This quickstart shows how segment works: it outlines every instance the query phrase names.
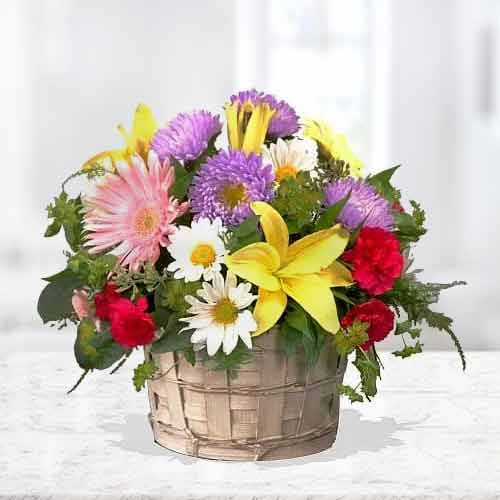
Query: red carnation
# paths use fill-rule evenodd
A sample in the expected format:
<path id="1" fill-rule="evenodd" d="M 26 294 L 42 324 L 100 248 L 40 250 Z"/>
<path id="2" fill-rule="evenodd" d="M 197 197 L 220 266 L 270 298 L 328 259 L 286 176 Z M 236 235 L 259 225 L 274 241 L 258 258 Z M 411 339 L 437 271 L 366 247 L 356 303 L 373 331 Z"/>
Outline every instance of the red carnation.
<path id="1" fill-rule="evenodd" d="M 385 303 L 378 299 L 371 299 L 367 301 L 351 308 L 348 312 L 341 320 L 341 326 L 344 328 L 351 326 L 355 320 L 363 322 L 370 323 L 367 332 L 369 339 L 361 346 L 363 350 L 367 350 L 376 342 L 383 340 L 390 332 L 394 325 L 394 314 L 391 310 Z"/>
<path id="2" fill-rule="evenodd" d="M 111 313 L 111 326 L 110 331 L 112 336 L 116 342 L 125 347 L 131 348 L 136 346 L 149 344 L 154 338 L 156 327 L 151 315 L 146 312 L 148 305 L 147 301 L 144 297 L 140 297 L 135 303 L 126 298 L 121 298 L 115 301 L 110 307 Z"/>
<path id="3" fill-rule="evenodd" d="M 396 237 L 391 233 L 380 228 L 365 227 L 361 230 L 359 235 L 353 248 L 345 252 L 342 258 L 346 261 L 352 264 L 353 269 L 352 273 L 353 277 L 362 289 L 366 290 L 369 294 L 374 296 L 379 295 L 391 289 L 395 280 L 400 276 L 403 268 L 403 258 L 400 252 L 400 246 Z"/>
<path id="4" fill-rule="evenodd" d="M 111 307 L 115 302 L 121 298 L 120 294 L 117 291 L 117 287 L 114 283 L 108 282 L 105 286 L 104 290 L 95 296 L 95 313 L 98 319 L 109 321 L 111 318 Z"/>

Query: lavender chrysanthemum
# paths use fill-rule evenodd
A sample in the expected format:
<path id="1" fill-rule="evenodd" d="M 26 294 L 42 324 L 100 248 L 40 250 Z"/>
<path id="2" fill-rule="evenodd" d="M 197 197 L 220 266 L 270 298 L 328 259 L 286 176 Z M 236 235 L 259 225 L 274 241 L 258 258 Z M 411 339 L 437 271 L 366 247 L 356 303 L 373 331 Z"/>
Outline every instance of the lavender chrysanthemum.
<path id="1" fill-rule="evenodd" d="M 191 211 L 196 214 L 196 218 L 203 217 L 213 220 L 219 217 L 226 226 L 234 226 L 239 224 L 251 214 L 250 204 L 254 201 L 270 201 L 272 197 L 272 185 L 274 178 L 271 165 L 263 166 L 261 156 L 251 153 L 247 155 L 241 151 L 236 150 L 231 152 L 222 151 L 207 160 L 195 177 L 189 192 Z"/>
<path id="2" fill-rule="evenodd" d="M 330 206 L 341 200 L 350 192 L 350 196 L 346 204 L 337 218 L 337 221 L 351 231 L 355 229 L 361 224 L 367 227 L 372 227 L 381 228 L 388 231 L 392 230 L 394 222 L 390 205 L 387 200 L 380 196 L 375 187 L 364 181 L 348 177 L 328 184 L 325 190 L 325 205 Z"/>
<path id="3" fill-rule="evenodd" d="M 280 101 L 274 96 L 269 94 L 265 94 L 254 89 L 246 91 L 241 91 L 237 94 L 230 96 L 231 103 L 238 101 L 242 104 L 249 101 L 254 105 L 264 102 L 268 104 L 272 110 L 276 111 L 271 120 L 268 131 L 268 136 L 275 138 L 290 136 L 297 132 L 299 128 L 298 117 L 294 109 L 289 104 L 282 100 Z"/>
<path id="4" fill-rule="evenodd" d="M 219 115 L 214 115 L 205 110 L 198 110 L 188 113 L 180 113 L 169 122 L 166 127 L 158 130 L 151 143 L 151 147 L 158 155 L 161 161 L 170 156 L 178 160 L 194 160 L 200 156 L 207 148 L 210 140 L 221 131 L 222 125 Z"/>

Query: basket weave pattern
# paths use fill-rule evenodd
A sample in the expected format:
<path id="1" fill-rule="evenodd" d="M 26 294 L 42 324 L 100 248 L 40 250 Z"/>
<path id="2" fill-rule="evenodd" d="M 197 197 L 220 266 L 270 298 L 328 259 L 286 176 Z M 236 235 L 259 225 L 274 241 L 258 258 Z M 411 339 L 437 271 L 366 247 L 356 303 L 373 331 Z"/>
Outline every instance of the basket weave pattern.
<path id="1" fill-rule="evenodd" d="M 252 361 L 233 373 L 211 370 L 199 363 L 194 367 L 173 353 L 145 355 L 153 357 L 161 373 L 148 383 L 148 388 L 151 411 L 150 418 L 155 440 L 159 444 L 180 453 L 207 458 L 231 460 L 268 460 L 290 458 L 311 454 L 329 448 L 335 440 L 339 417 L 339 398 L 336 385 L 342 381 L 346 366 L 345 359 L 340 358 L 334 350 L 325 348 L 314 367 L 308 368 L 303 351 L 287 358 L 279 349 L 277 328 L 257 339 Z"/>

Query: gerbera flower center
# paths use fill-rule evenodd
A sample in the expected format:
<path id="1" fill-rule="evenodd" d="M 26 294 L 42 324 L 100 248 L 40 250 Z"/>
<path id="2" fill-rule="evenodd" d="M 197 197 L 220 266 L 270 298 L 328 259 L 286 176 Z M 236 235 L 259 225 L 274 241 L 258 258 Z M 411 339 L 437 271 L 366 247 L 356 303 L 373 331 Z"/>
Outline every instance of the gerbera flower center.
<path id="1" fill-rule="evenodd" d="M 216 322 L 225 325 L 233 324 L 236 320 L 238 316 L 238 309 L 231 300 L 227 298 L 223 298 L 213 307 L 212 311 L 212 315 L 215 321 Z"/>
<path id="2" fill-rule="evenodd" d="M 192 263 L 196 265 L 201 265 L 205 268 L 211 266 L 215 262 L 216 258 L 216 253 L 212 245 L 204 243 L 199 243 L 194 249 L 191 254 L 190 258 Z"/>
<path id="3" fill-rule="evenodd" d="M 151 235 L 155 232 L 158 227 L 160 219 L 158 212 L 153 208 L 146 207 L 138 211 L 134 218 L 133 225 L 136 233 L 143 237 L 147 237 Z"/>
<path id="4" fill-rule="evenodd" d="M 245 200 L 246 196 L 246 190 L 244 184 L 228 184 L 222 188 L 221 193 L 221 198 L 223 202 L 227 205 L 232 208 L 236 207 L 239 203 Z"/>
<path id="5" fill-rule="evenodd" d="M 290 164 L 283 164 L 285 165 L 280 165 L 276 170 L 275 174 L 275 178 L 277 182 L 281 182 L 284 178 L 289 177 L 296 177 L 298 170 L 294 165 Z"/>

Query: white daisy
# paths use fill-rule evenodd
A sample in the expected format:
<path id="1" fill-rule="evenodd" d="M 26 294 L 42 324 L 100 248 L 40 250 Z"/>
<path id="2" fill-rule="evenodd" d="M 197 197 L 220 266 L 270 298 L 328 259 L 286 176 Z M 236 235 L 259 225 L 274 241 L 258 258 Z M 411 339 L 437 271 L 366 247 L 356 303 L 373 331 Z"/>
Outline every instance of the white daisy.
<path id="1" fill-rule="evenodd" d="M 272 165 L 276 181 L 279 182 L 287 177 L 295 177 L 299 171 L 308 171 L 313 172 L 316 167 L 318 162 L 317 153 L 317 146 L 316 142 L 308 138 L 296 138 L 286 141 L 278 137 L 276 144 L 271 144 L 267 147 L 264 147 L 262 152 L 263 158 L 263 163 Z"/>
<path id="2" fill-rule="evenodd" d="M 225 281 L 220 272 L 215 273 L 211 284 L 204 282 L 201 289 L 196 292 L 203 301 L 189 295 L 184 298 L 191 306 L 187 311 L 193 317 L 183 318 L 179 320 L 189 324 L 183 330 L 195 329 L 190 339 L 195 346 L 206 345 L 208 356 L 213 356 L 222 345 L 223 351 L 226 355 L 231 353 L 236 346 L 240 337 L 249 350 L 252 346 L 251 333 L 257 329 L 257 324 L 251 312 L 246 309 L 257 297 L 250 293 L 251 283 L 237 283 L 236 275 L 228 271 Z"/>
<path id="3" fill-rule="evenodd" d="M 219 272 L 226 252 L 225 246 L 220 236 L 223 229 L 220 219 L 211 220 L 202 218 L 192 222 L 191 227 L 179 226 L 176 232 L 169 237 L 171 242 L 167 249 L 175 261 L 167 266 L 168 271 L 174 272 L 174 278 L 183 279 L 187 282 L 200 280 L 202 276 L 206 280 L 211 280 L 215 272 Z"/>

